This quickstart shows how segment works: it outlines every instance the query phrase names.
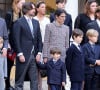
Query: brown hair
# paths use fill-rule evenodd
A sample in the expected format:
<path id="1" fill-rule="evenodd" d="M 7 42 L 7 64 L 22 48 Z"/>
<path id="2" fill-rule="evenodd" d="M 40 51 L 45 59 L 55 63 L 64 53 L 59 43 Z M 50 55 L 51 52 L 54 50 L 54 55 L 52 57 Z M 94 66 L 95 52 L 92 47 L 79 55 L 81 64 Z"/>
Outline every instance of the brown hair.
<path id="1" fill-rule="evenodd" d="M 67 3 L 67 0 L 56 0 L 56 4 L 63 3 L 63 2 Z"/>
<path id="2" fill-rule="evenodd" d="M 96 0 L 89 0 L 85 2 L 84 9 L 84 13 L 87 15 L 91 14 L 90 13 L 90 5 L 94 2 L 98 3 L 97 2 Z"/>
<path id="3" fill-rule="evenodd" d="M 17 7 L 17 4 L 22 0 L 13 0 L 12 4 L 13 14 L 13 21 L 16 21 L 19 17 L 19 12 L 22 16 L 21 10 Z"/>
<path id="4" fill-rule="evenodd" d="M 23 4 L 22 9 L 23 14 L 25 15 L 28 11 L 33 9 L 33 6 L 32 5 L 36 6 L 35 5 L 33 2 L 27 2 Z"/>
<path id="5" fill-rule="evenodd" d="M 74 29 L 72 33 L 72 36 L 73 40 L 75 35 L 75 37 L 82 36 L 83 36 L 83 31 L 79 29 Z"/>
<path id="6" fill-rule="evenodd" d="M 51 49 L 50 50 L 50 54 L 54 54 L 52 55 L 57 54 L 61 54 L 61 50 L 59 48 L 55 47 Z"/>
<path id="7" fill-rule="evenodd" d="M 21 1 L 19 0 L 13 0 L 12 7 L 13 11 L 17 14 L 18 14 L 20 10 L 17 8 L 17 4 Z"/>

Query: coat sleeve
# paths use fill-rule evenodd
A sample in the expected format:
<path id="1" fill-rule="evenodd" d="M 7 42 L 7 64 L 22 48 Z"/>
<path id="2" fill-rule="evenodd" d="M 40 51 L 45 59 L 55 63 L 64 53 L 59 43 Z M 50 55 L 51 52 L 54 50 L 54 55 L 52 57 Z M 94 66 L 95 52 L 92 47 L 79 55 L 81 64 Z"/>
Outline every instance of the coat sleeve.
<path id="1" fill-rule="evenodd" d="M 67 73 L 70 75 L 71 68 L 71 64 L 73 57 L 73 51 L 70 47 L 66 52 L 65 64 L 66 64 Z"/>
<path id="2" fill-rule="evenodd" d="M 62 69 L 62 82 L 66 82 L 66 67 L 64 62 L 61 69 Z"/>
<path id="3" fill-rule="evenodd" d="M 8 34 L 6 24 L 5 20 L 3 20 L 3 27 L 2 25 L 3 35 L 4 43 L 3 48 L 8 48 Z"/>
<path id="4" fill-rule="evenodd" d="M 38 42 L 37 40 L 38 48 L 38 52 L 42 52 L 42 45 L 43 47 L 42 43 L 42 39 L 40 29 L 39 22 L 37 22 L 38 28 L 37 36 L 38 40 L 37 38 Z"/>
<path id="5" fill-rule="evenodd" d="M 43 50 L 43 57 L 49 58 L 48 57 L 48 50 L 50 43 L 50 37 L 51 39 L 50 34 L 50 29 L 49 25 L 50 24 L 46 25 L 45 35 L 44 39 Z"/>
<path id="6" fill-rule="evenodd" d="M 75 20 L 74 27 L 75 28 L 80 28 L 80 15 L 78 15 Z"/>
<path id="7" fill-rule="evenodd" d="M 68 22 L 69 30 L 69 37 L 71 37 L 72 33 L 72 18 L 70 14 L 69 17 L 69 24 Z"/>
<path id="8" fill-rule="evenodd" d="M 47 63 L 43 64 L 41 62 L 37 62 L 37 66 L 41 69 L 46 69 Z"/>
<path id="9" fill-rule="evenodd" d="M 86 46 L 83 46 L 83 52 L 85 60 L 85 63 L 90 64 L 91 64 L 95 65 L 96 59 L 91 56 L 93 54 L 91 53 L 89 48 L 86 48 Z"/>
<path id="10" fill-rule="evenodd" d="M 21 42 L 20 38 L 21 40 L 21 29 L 20 22 L 16 21 L 13 26 L 13 35 L 15 48 L 14 48 L 17 53 L 17 54 L 22 53 L 23 53 L 21 47 L 20 42 L 21 44 L 20 40 Z"/>
<path id="11" fill-rule="evenodd" d="M 70 32 L 69 27 L 65 30 L 67 30 L 66 36 L 65 40 L 66 38 L 65 42 L 66 41 L 65 43 L 66 47 L 67 50 L 69 47 L 69 41 L 70 43 L 69 34 Z"/>

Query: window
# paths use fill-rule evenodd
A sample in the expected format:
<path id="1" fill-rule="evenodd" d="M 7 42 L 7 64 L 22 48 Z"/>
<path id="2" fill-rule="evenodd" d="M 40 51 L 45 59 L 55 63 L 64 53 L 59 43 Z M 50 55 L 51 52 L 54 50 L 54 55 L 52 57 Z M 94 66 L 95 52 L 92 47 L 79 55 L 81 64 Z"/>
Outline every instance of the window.
<path id="1" fill-rule="evenodd" d="M 12 0 L 0 0 L 0 16 L 3 17 L 5 16 L 6 12 L 7 11 L 11 9 L 11 4 Z"/>

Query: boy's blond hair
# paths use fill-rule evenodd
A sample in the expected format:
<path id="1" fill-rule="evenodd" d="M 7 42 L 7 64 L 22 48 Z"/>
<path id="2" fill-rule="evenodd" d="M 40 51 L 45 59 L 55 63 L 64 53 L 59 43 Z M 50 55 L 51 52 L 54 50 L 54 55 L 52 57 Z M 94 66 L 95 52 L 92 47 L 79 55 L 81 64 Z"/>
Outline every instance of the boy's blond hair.
<path id="1" fill-rule="evenodd" d="M 99 34 L 97 30 L 93 29 L 89 29 L 86 33 L 86 36 L 89 37 L 90 36 L 91 37 L 95 36 L 99 36 Z"/>
<path id="2" fill-rule="evenodd" d="M 4 41 L 2 37 L 0 37 L 0 44 L 3 44 Z"/>

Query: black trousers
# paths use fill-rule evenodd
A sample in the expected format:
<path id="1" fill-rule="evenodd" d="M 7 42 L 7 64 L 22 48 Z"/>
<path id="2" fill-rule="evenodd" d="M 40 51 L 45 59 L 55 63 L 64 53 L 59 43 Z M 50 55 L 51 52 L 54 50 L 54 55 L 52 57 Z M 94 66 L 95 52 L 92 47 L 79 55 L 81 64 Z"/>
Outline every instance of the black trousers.
<path id="1" fill-rule="evenodd" d="M 71 90 L 82 90 L 82 81 L 78 82 L 71 82 Z"/>
<path id="2" fill-rule="evenodd" d="M 99 90 L 98 87 L 99 75 L 94 72 L 95 73 L 90 74 L 86 74 L 85 77 L 85 81 L 84 90 Z"/>
<path id="3" fill-rule="evenodd" d="M 19 62 L 17 63 L 17 61 L 16 62 L 15 90 L 23 90 L 23 83 L 24 83 L 25 76 L 27 71 L 28 72 L 28 76 L 30 80 L 30 90 L 38 90 L 38 72 L 37 72 L 37 65 L 36 65 L 36 62 L 34 57 L 34 55 L 30 55 L 30 57 L 27 63 L 27 64 L 22 63 L 22 64 L 19 64 L 23 66 L 19 69 L 19 65 L 17 65 Z M 17 68 L 18 67 L 18 68 Z M 19 70 L 18 69 L 19 69 Z"/>

